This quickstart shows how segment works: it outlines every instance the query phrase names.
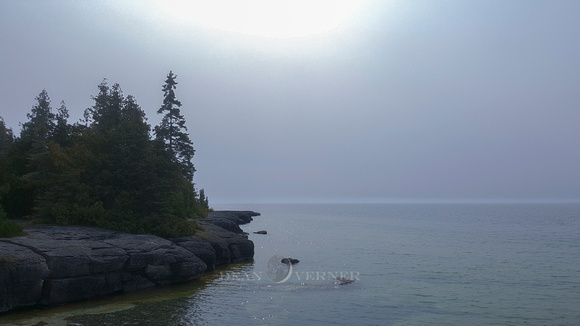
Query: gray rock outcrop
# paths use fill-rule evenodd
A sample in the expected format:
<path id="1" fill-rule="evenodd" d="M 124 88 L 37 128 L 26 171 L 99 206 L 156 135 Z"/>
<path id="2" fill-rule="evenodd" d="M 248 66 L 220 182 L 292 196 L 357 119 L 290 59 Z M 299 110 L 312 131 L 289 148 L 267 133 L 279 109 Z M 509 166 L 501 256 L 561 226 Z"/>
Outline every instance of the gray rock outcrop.
<path id="1" fill-rule="evenodd" d="M 215 212 L 211 212 L 207 217 L 204 222 L 210 224 L 219 226 L 226 230 L 236 233 L 241 234 L 243 232 L 239 226 L 245 224 L 249 223 L 253 220 L 253 216 L 257 216 L 260 214 L 252 211 L 217 211 Z"/>
<path id="2" fill-rule="evenodd" d="M 189 281 L 200 277 L 203 272 L 214 270 L 216 266 L 236 262 L 252 260 L 254 253 L 254 243 L 243 236 L 239 224 L 249 223 L 259 213 L 227 211 L 223 212 L 214 212 L 201 222 L 203 229 L 194 236 L 174 239 L 165 239 L 151 235 L 137 235 L 86 227 L 67 227 L 53 226 L 25 229 L 26 236 L 0 240 L 0 313 L 20 307 L 39 305 L 48 306 L 63 303 L 82 300 L 114 293 L 131 291 L 152 286 Z"/>

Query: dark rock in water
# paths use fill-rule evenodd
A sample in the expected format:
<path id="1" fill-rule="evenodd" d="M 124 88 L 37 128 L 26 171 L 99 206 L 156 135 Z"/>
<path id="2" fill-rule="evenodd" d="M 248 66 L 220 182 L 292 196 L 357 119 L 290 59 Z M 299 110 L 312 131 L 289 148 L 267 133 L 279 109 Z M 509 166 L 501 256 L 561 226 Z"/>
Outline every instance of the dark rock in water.
<path id="1" fill-rule="evenodd" d="M 290 258 L 283 258 L 281 261 L 282 263 L 287 264 L 295 265 L 295 264 L 299 263 L 299 260 L 298 259 Z"/>
<path id="2" fill-rule="evenodd" d="M 191 237 L 165 239 L 157 236 L 129 234 L 89 227 L 69 227 L 51 226 L 25 229 L 26 236 L 4 239 L 0 239 L 0 313 L 20 307 L 40 305 L 46 306 L 82 300 L 115 293 L 131 291 L 148 287 L 187 281 L 199 278 L 204 271 L 215 269 L 219 265 L 252 260 L 254 253 L 254 244 L 239 232 L 232 232 L 222 226 L 235 230 L 234 225 L 239 229 L 238 223 L 247 223 L 259 213 L 243 211 L 238 217 L 234 211 L 210 213 L 213 217 L 199 221 L 204 230 Z"/>
<path id="3" fill-rule="evenodd" d="M 339 277 L 335 278 L 335 284 L 342 285 L 353 283 L 356 280 L 349 279 L 342 277 Z"/>
<path id="4" fill-rule="evenodd" d="M 254 232 L 252 233 L 256 234 L 267 234 L 267 231 L 266 230 L 263 230 Z"/>

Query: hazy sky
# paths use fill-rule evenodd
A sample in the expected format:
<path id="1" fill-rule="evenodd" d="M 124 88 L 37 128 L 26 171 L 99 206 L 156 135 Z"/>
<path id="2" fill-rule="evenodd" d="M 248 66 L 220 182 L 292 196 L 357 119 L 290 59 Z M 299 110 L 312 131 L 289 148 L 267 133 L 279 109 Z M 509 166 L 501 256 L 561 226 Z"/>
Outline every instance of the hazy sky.
<path id="1" fill-rule="evenodd" d="M 178 75 L 177 93 L 195 146 L 196 185 L 205 189 L 211 203 L 248 202 L 354 202 L 458 200 L 580 200 L 580 0 L 445 1 L 324 1 L 317 8 L 297 0 L 297 8 L 288 8 L 288 0 L 276 6 L 253 2 L 250 7 L 221 3 L 213 8 L 166 1 L 41 1 L 2 0 L 0 6 L 0 115 L 17 134 L 41 89 L 47 89 L 55 109 L 63 99 L 76 123 L 103 79 L 120 84 L 125 94 L 134 95 L 154 126 L 161 118 L 156 114 L 163 97 L 161 86 L 170 69 Z"/>

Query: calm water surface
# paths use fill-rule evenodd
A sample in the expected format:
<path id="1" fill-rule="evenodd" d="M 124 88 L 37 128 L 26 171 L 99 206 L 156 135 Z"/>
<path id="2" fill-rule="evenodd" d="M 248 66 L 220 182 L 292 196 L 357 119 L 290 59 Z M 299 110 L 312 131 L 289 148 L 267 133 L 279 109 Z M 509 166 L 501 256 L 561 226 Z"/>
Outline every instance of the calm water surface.
<path id="1" fill-rule="evenodd" d="M 154 289 L 50 309 L 27 311 L 0 316 L 0 325 L 225 325 L 229 324 L 262 325 L 318 324 L 355 325 L 580 325 L 580 204 L 400 204 L 354 205 L 293 204 L 289 205 L 251 205 L 221 206 L 216 209 L 250 209 L 263 213 L 250 224 L 243 226 L 246 232 L 268 230 L 268 235 L 249 235 L 256 245 L 255 262 L 234 265 L 207 275 L 189 284 Z M 273 255 L 300 259 L 285 282 L 273 282 L 266 272 L 267 263 Z M 331 279 L 341 275 L 357 280 L 352 284 L 338 285 Z"/>

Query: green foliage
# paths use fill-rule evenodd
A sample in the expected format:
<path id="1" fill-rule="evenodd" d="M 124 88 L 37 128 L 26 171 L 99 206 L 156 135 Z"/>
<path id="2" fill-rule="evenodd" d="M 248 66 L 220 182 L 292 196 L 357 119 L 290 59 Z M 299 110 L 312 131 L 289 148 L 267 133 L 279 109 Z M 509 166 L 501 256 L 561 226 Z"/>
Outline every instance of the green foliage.
<path id="1" fill-rule="evenodd" d="M 93 97 L 94 105 L 85 111 L 84 125 L 70 125 L 67 120 L 69 116 L 64 101 L 56 114 L 52 113 L 47 92 L 43 90 L 23 127 L 23 134 L 14 141 L 11 131 L 0 121 L 0 207 L 0 216 L 18 217 L 31 216 L 44 222 L 62 225 L 86 225 L 134 233 L 146 233 L 169 237 L 193 235 L 197 228 L 196 219 L 206 217 L 208 210 L 205 194 L 203 200 L 198 198 L 192 181 L 194 169 L 191 160 L 194 152 L 190 138 L 185 132 L 185 121 L 179 113 L 180 102 L 174 98 L 175 77 L 171 72 L 164 88 L 165 95 L 164 106 L 169 110 L 163 126 L 173 126 L 177 128 L 156 127 L 156 139 L 150 139 L 151 126 L 146 123 L 145 114 L 132 96 L 125 96 L 117 83 L 110 88 L 105 79 L 98 87 L 98 95 Z M 2 218 L 1 225 L 7 234 L 22 232 L 10 221 Z M 6 215 L 1 207 L 9 208 Z"/>
<path id="2" fill-rule="evenodd" d="M 6 127 L 5 123 L 2 117 L 0 117 L 0 158 L 3 157 L 8 154 L 13 142 L 13 133 L 11 129 Z"/>
<path id="3" fill-rule="evenodd" d="M 180 112 L 181 102 L 176 99 L 174 90 L 177 84 L 175 75 L 170 71 L 162 88 L 164 95 L 163 103 L 157 112 L 159 114 L 164 114 L 161 123 L 155 127 L 155 132 L 156 138 L 164 147 L 169 153 L 172 159 L 180 165 L 183 175 L 192 183 L 195 169 L 191 161 L 194 155 L 195 151 L 193 147 L 193 143 L 189 137 L 184 116 Z"/>
<path id="4" fill-rule="evenodd" d="M 67 146 L 67 147 L 72 145 L 72 133 L 73 127 L 68 122 L 69 114 L 68 110 L 64 101 L 62 101 L 60 106 L 55 116 L 55 121 L 54 128 L 52 132 L 52 140 L 58 144 L 62 146 Z"/>
<path id="5" fill-rule="evenodd" d="M 4 171 L 7 176 L 5 181 L 9 183 L 10 191 L 2 198 L 2 203 L 11 217 L 22 218 L 34 215 L 39 197 L 48 187 L 48 171 L 44 161 L 49 143 L 54 141 L 65 144 L 70 137 L 70 127 L 67 122 L 68 112 L 63 103 L 57 114 L 53 113 L 47 90 L 43 90 L 36 98 L 36 103 L 27 115 L 28 121 L 22 124 L 22 129 L 20 137 L 16 138 L 4 162 Z"/>
<path id="6" fill-rule="evenodd" d="M 27 114 L 29 120 L 22 124 L 22 129 L 20 137 L 20 140 L 28 146 L 31 146 L 35 143 L 47 141 L 52 134 L 55 121 L 55 116 L 51 109 L 50 99 L 46 90 L 43 90 L 36 98 L 37 104 L 32 107 L 31 112 Z"/>
<path id="7" fill-rule="evenodd" d="M 4 213 L 0 212 L 0 238 L 7 238 L 24 235 L 22 227 L 16 223 L 1 216 Z"/>
<path id="8" fill-rule="evenodd" d="M 199 193 L 199 202 L 200 206 L 206 209 L 209 209 L 209 201 L 208 197 L 205 196 L 205 190 L 202 188 Z"/>
<path id="9" fill-rule="evenodd" d="M 0 116 L 0 218 L 5 217 L 6 213 L 5 209 L 9 205 L 11 201 L 9 197 L 12 181 L 17 178 L 11 170 L 10 162 L 11 160 L 9 156 L 13 148 L 14 136 L 13 138 L 12 130 L 6 127 L 3 119 Z"/>

